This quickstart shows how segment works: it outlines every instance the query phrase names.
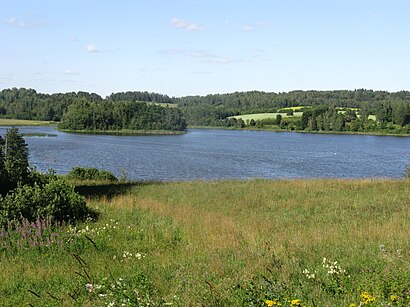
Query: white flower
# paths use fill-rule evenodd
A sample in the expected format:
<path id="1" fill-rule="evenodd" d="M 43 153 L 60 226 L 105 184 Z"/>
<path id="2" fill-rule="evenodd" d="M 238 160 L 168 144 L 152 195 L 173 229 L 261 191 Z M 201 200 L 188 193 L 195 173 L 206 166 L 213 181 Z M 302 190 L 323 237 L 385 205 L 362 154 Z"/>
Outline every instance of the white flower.
<path id="1" fill-rule="evenodd" d="M 88 282 L 85 286 L 88 292 L 94 292 L 94 290 L 95 290 L 93 285 L 89 283 Z"/>

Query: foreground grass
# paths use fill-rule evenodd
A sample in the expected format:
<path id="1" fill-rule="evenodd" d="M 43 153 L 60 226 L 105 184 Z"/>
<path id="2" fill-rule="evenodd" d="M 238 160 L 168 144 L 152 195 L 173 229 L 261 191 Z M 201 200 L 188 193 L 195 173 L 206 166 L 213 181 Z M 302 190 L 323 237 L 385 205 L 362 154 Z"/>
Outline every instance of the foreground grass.
<path id="1" fill-rule="evenodd" d="M 100 196 L 107 188 L 103 185 L 99 194 L 95 185 L 91 189 L 89 205 L 100 212 L 99 220 L 78 225 L 68 233 L 64 228 L 64 240 L 49 247 L 35 248 L 2 248 L 0 255 L 0 269 L 2 282 L 0 286 L 0 305 L 12 306 L 32 304 L 36 306 L 59 305 L 81 305 L 90 306 L 126 303 L 132 305 L 162 305 L 167 302 L 179 306 L 229 306 L 270 305 L 280 301 L 283 306 L 348 306 L 353 303 L 377 306 L 406 306 L 410 301 L 410 182 L 405 180 L 310 180 L 280 181 L 254 180 L 250 181 L 194 182 L 138 185 L 124 189 L 123 194 L 104 198 L 91 198 L 94 192 Z"/>
<path id="2" fill-rule="evenodd" d="M 30 120 L 9 119 L 0 118 L 0 126 L 44 126 L 56 124 L 55 122 L 44 121 Z"/>

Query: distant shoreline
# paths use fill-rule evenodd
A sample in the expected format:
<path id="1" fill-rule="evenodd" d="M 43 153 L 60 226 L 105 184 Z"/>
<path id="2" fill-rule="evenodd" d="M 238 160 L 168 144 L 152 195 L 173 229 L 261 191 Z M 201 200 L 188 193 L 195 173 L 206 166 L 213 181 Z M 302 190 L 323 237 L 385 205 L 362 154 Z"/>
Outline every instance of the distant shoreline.
<path id="1" fill-rule="evenodd" d="M 243 128 L 233 127 L 209 126 L 189 126 L 188 129 L 194 129 L 217 130 L 224 130 L 247 131 L 259 131 L 282 132 L 304 133 L 315 134 L 323 134 L 346 135 L 358 135 L 381 136 L 385 136 L 406 137 L 410 137 L 410 134 L 397 134 L 377 131 L 371 132 L 364 132 L 342 131 L 318 131 L 296 130 L 277 129 L 273 128 L 259 128 L 251 127 L 253 128 L 247 127 Z"/>
<path id="2" fill-rule="evenodd" d="M 106 135 L 131 136 L 155 135 L 180 135 L 188 133 L 185 131 L 179 131 L 157 130 L 77 130 L 63 129 L 55 128 L 59 131 L 67 133 L 82 134 Z"/>

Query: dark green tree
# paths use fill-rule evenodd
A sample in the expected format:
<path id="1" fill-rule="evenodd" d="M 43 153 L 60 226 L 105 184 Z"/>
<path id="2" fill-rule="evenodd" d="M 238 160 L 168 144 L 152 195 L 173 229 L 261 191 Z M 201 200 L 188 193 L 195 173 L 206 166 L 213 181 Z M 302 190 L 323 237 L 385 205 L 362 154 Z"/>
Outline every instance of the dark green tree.
<path id="1" fill-rule="evenodd" d="M 237 122 L 237 126 L 240 128 L 244 128 L 245 126 L 245 122 L 241 119 L 243 118 L 239 118 Z"/>
<path id="2" fill-rule="evenodd" d="M 279 126 L 280 126 L 282 119 L 282 115 L 280 114 L 279 113 L 276 117 L 275 124 Z"/>
<path id="3" fill-rule="evenodd" d="M 19 132 L 17 128 L 8 129 L 4 137 L 4 166 L 7 173 L 9 182 L 12 187 L 18 186 L 18 183 L 23 183 L 27 181 L 29 174 L 29 165 L 28 158 L 29 154 L 27 145 L 24 140 L 22 136 Z"/>
<path id="4" fill-rule="evenodd" d="M 4 194 L 8 191 L 8 187 L 9 185 L 7 172 L 5 167 L 5 163 L 4 148 L 5 144 L 4 140 L 0 135 L 0 195 L 3 194 Z"/>
<path id="5" fill-rule="evenodd" d="M 357 117 L 356 111 L 351 109 L 347 109 L 344 114 L 345 120 L 346 122 L 350 122 L 356 119 Z"/>

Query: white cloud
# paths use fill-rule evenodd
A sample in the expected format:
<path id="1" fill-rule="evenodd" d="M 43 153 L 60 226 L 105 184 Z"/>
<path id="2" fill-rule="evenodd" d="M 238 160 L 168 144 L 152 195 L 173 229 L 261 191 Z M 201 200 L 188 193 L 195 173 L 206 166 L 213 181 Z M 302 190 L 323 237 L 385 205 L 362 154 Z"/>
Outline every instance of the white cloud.
<path id="1" fill-rule="evenodd" d="M 15 18 L 12 18 L 5 20 L 4 23 L 10 26 L 22 28 L 32 28 L 42 26 L 43 24 L 42 22 L 34 20 L 35 21 L 28 21 L 18 20 Z"/>
<path id="2" fill-rule="evenodd" d="M 85 46 L 85 50 L 90 53 L 98 53 L 99 51 L 94 45 L 90 44 L 89 44 Z"/>
<path id="3" fill-rule="evenodd" d="M 170 26 L 174 28 L 180 28 L 185 29 L 189 31 L 201 31 L 205 30 L 205 27 L 204 26 L 197 23 L 192 22 L 185 20 L 176 18 L 172 18 L 170 22 Z"/>

